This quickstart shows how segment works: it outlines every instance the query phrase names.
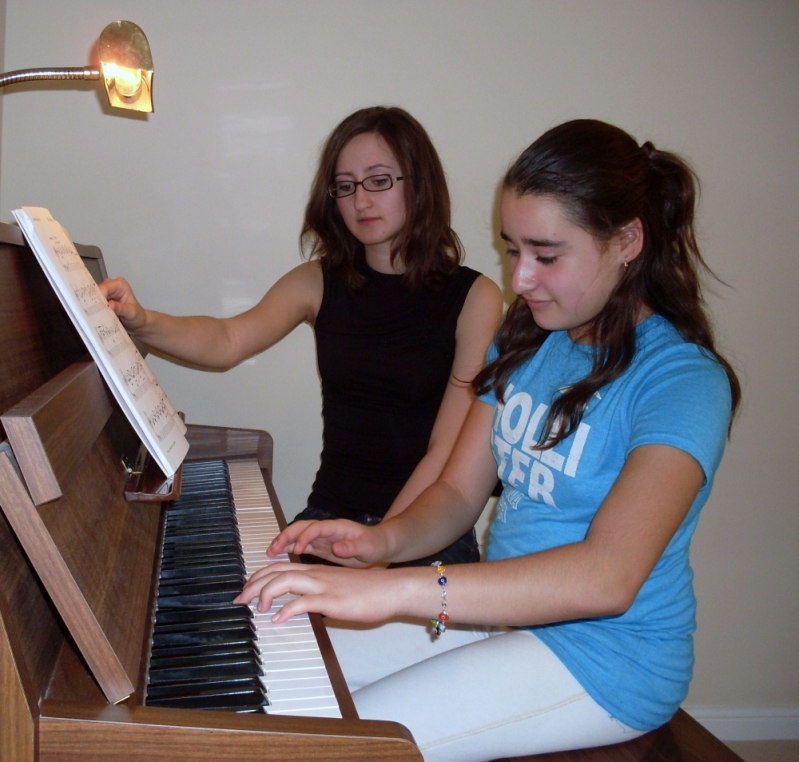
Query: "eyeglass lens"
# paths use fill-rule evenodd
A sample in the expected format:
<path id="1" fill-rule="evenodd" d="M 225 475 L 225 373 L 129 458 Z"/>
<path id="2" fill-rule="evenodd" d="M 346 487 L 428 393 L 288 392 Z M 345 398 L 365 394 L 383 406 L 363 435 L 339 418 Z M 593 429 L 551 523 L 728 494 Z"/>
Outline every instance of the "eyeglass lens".
<path id="1" fill-rule="evenodd" d="M 377 192 L 389 190 L 393 187 L 394 181 L 399 181 L 403 179 L 402 177 L 393 177 L 387 174 L 379 174 L 367 177 L 362 181 L 343 180 L 332 183 L 329 187 L 329 192 L 332 197 L 337 198 L 341 198 L 354 194 L 358 185 L 362 185 L 364 189 L 370 192 Z"/>

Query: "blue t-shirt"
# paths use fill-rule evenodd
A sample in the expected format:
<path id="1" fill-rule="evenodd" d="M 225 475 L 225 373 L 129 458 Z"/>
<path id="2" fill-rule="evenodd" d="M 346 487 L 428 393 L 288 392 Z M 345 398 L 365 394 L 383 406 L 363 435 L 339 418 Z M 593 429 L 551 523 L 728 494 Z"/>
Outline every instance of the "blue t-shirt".
<path id="1" fill-rule="evenodd" d="M 551 403 L 562 390 L 588 375 L 592 366 L 592 348 L 572 342 L 565 331 L 553 332 L 530 362 L 511 374 L 502 405 L 495 410 L 492 445 L 504 489 L 489 531 L 488 561 L 516 557 L 583 540 L 593 518 L 633 449 L 646 444 L 663 444 L 679 448 L 694 457 L 704 470 L 705 481 L 694 503 L 630 608 L 621 615 L 529 627 L 561 660 L 592 697 L 612 715 L 635 729 L 650 730 L 668 721 L 686 696 L 692 673 L 696 605 L 688 556 L 689 544 L 724 450 L 730 417 L 731 399 L 729 382 L 723 369 L 709 353 L 684 341 L 671 324 L 655 314 L 638 326 L 635 358 L 625 374 L 593 395 L 577 430 L 551 450 L 533 451 Z M 491 392 L 480 399 L 496 405 L 496 397 Z"/>

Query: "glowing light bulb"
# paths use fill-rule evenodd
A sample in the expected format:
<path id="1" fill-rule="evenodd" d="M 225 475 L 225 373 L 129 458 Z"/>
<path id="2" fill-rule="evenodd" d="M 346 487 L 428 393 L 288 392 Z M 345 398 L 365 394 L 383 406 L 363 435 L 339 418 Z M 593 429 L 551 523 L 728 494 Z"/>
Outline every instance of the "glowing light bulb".
<path id="1" fill-rule="evenodd" d="M 130 69 L 119 67 L 115 77 L 115 87 L 122 97 L 135 97 L 139 94 L 142 84 L 142 75 L 140 69 Z"/>
<path id="2" fill-rule="evenodd" d="M 106 76 L 113 80 L 115 90 L 120 97 L 127 100 L 135 98 L 140 94 L 142 85 L 142 74 L 140 69 L 132 69 L 114 64 L 106 64 Z"/>

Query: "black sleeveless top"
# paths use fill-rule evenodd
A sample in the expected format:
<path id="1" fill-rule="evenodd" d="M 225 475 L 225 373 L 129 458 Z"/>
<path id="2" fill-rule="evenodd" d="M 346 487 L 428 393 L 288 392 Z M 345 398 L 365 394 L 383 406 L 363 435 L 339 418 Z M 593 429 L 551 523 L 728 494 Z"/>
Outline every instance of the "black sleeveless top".
<path id="1" fill-rule="evenodd" d="M 470 288 L 480 273 L 462 266 L 437 291 L 411 290 L 399 275 L 379 273 L 369 268 L 362 256 L 358 266 L 368 281 L 357 293 L 350 290 L 341 278 L 324 273 L 323 298 L 314 326 L 323 405 L 323 445 L 321 463 L 307 504 L 350 519 L 365 512 L 381 518 L 426 452 L 435 419 L 448 382 L 455 353 L 455 330 L 460 313 Z"/>

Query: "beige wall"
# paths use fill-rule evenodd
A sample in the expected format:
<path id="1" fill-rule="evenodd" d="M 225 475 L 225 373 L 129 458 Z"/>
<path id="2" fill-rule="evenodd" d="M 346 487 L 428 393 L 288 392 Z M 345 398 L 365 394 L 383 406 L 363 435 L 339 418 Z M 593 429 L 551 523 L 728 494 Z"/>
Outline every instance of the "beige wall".
<path id="1" fill-rule="evenodd" d="M 509 161 L 547 127 L 569 118 L 595 116 L 690 157 L 705 185 L 699 222 L 704 255 L 724 282 L 709 294 L 722 345 L 741 373 L 746 401 L 692 549 L 700 601 L 696 672 L 688 704 L 721 707 L 799 707 L 799 532 L 796 398 L 799 272 L 796 262 L 799 233 L 799 6 L 794 2 L 573 0 L 471 2 L 467 0 L 270 2 L 263 0 L 7 0 L 5 69 L 88 63 L 92 42 L 108 22 L 123 17 L 141 24 L 151 41 L 155 65 L 155 114 L 146 119 L 104 114 L 99 92 L 89 85 L 14 88 L 4 95 L 0 220 L 20 205 L 47 206 L 78 241 L 101 245 L 111 272 L 129 277 L 146 305 L 183 313 L 231 314 L 254 303 L 275 279 L 299 261 L 296 242 L 305 197 L 320 143 L 337 121 L 356 108 L 375 103 L 402 104 L 426 125 L 440 150 L 452 185 L 456 226 L 468 250 L 467 262 L 504 285 L 507 277 L 494 235 L 496 184 Z M 196 373 L 155 359 L 152 366 L 175 403 L 192 421 L 267 428 L 276 438 L 276 486 L 290 516 L 302 507 L 317 464 L 321 427 L 312 333 L 304 326 L 278 347 L 225 375 Z"/>

